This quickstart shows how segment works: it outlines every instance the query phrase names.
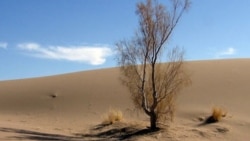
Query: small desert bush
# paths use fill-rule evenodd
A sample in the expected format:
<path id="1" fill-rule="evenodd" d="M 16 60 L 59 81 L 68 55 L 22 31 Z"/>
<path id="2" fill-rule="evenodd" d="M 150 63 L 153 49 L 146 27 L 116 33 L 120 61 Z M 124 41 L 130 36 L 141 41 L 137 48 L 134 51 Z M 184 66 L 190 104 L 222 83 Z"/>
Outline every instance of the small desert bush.
<path id="1" fill-rule="evenodd" d="M 219 107 L 213 107 L 212 111 L 212 115 L 211 116 L 215 122 L 217 122 L 221 120 L 222 118 L 226 116 L 227 112 L 223 109 Z"/>
<path id="2" fill-rule="evenodd" d="M 104 118 L 103 122 L 101 123 L 106 124 L 112 124 L 116 122 L 118 122 L 122 120 L 123 120 L 123 115 L 121 111 L 120 110 L 112 109 L 110 110 L 109 110 L 108 114 L 105 115 Z"/>

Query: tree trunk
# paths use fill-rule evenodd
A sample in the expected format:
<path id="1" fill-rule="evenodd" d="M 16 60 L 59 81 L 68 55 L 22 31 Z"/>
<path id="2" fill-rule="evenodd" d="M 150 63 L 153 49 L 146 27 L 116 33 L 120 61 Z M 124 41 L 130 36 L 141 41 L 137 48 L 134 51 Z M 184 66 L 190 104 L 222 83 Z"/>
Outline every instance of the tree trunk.
<path id="1" fill-rule="evenodd" d="M 156 113 L 154 111 L 150 113 L 150 129 L 152 130 L 156 130 L 157 129 L 157 125 L 156 124 L 157 120 Z"/>

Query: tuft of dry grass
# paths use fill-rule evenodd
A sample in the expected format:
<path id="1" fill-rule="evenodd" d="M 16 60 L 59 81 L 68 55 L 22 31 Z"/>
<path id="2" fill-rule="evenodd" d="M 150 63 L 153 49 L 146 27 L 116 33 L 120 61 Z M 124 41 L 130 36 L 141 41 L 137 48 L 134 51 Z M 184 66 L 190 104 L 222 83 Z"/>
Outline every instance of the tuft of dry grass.
<path id="1" fill-rule="evenodd" d="M 113 109 L 109 110 L 109 111 L 104 117 L 104 119 L 102 123 L 103 124 L 112 124 L 116 122 L 122 121 L 123 119 L 123 115 L 121 111 L 116 109 Z"/>
<path id="2" fill-rule="evenodd" d="M 220 107 L 213 107 L 212 111 L 212 115 L 210 116 L 205 120 L 203 124 L 200 125 L 207 124 L 218 122 L 224 117 L 226 117 L 227 113 L 225 109 Z"/>
<path id="3" fill-rule="evenodd" d="M 217 122 L 221 120 L 222 118 L 226 116 L 227 112 L 221 108 L 219 107 L 213 107 L 212 112 L 212 116 L 211 116 L 215 122 Z"/>

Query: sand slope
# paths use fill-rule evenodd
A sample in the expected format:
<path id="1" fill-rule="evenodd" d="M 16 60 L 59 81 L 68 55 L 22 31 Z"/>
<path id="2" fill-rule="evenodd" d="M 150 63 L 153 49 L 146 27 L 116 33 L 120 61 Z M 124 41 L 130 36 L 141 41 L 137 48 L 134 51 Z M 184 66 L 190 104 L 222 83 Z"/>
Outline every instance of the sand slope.
<path id="1" fill-rule="evenodd" d="M 179 105 L 178 118 L 180 123 L 186 124 L 192 126 L 191 131 L 199 136 L 198 140 L 206 139 L 211 140 L 245 140 L 250 139 L 250 135 L 248 133 L 250 130 L 250 119 L 249 121 L 250 112 L 249 108 L 250 104 L 249 102 L 250 98 L 250 86 L 249 88 L 250 80 L 250 59 L 238 59 L 236 60 L 225 60 L 203 61 L 192 62 L 188 63 L 188 66 L 191 71 L 192 75 L 193 85 L 183 91 L 178 100 Z M 224 107 L 228 112 L 227 116 L 222 122 L 211 125 L 199 127 L 196 127 L 197 115 L 200 115 L 200 117 L 205 116 L 209 114 L 213 106 L 217 106 Z M 224 130 L 228 130 L 228 132 L 226 131 L 224 135 Z M 188 130 L 188 134 L 190 133 Z"/>
<path id="2" fill-rule="evenodd" d="M 230 60 L 196 61 L 187 62 L 187 66 L 193 82 L 191 86 L 183 90 L 178 98 L 176 118 L 167 131 L 161 131 L 153 133 L 141 132 L 148 125 L 144 116 L 137 117 L 137 113 L 133 112 L 133 106 L 130 100 L 128 92 L 119 81 L 119 68 L 114 68 L 81 72 L 40 78 L 6 81 L 0 82 L 0 140 L 100 140 L 116 140 L 120 139 L 129 140 L 210 140 L 245 140 L 250 139 L 249 130 L 250 132 L 250 109 L 249 111 L 250 103 L 250 81 L 250 59 L 234 59 Z M 116 108 L 122 110 L 127 122 L 92 130 L 103 121 L 101 117 L 111 108 Z M 219 106 L 223 107 L 227 110 L 228 114 L 221 122 L 209 125 L 202 125 L 200 119 L 203 119 L 210 115 L 213 106 Z M 131 121 L 131 119 L 140 120 L 136 121 Z"/>

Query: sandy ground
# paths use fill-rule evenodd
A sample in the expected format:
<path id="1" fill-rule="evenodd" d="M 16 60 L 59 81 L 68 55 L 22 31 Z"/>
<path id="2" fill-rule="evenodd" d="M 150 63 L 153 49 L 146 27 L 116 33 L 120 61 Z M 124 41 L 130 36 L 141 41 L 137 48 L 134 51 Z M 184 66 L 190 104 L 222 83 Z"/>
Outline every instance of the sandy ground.
<path id="1" fill-rule="evenodd" d="M 146 127 L 148 126 L 148 120 L 146 116 L 135 111 L 131 102 L 129 92 L 119 83 L 119 68 L 114 68 L 80 72 L 68 74 L 47 77 L 6 81 L 0 81 L 0 139 L 5 141 L 9 140 L 14 141 L 18 140 L 37 141 L 52 140 L 71 141 L 94 140 L 147 140 L 151 141 L 156 140 L 191 141 L 224 140 L 229 141 L 246 140 L 250 140 L 250 92 L 250 59 L 233 59 L 231 60 L 195 61 L 187 62 L 187 67 L 190 73 L 192 81 L 192 85 L 184 89 L 178 97 L 176 117 L 173 123 L 169 124 L 169 127 L 162 125 L 166 129 L 154 132 L 149 132 Z M 223 108 L 227 111 L 227 115 L 220 122 L 211 124 L 203 125 L 203 120 L 211 114 L 211 110 L 215 105 Z M 110 109 L 118 109 L 123 112 L 124 118 L 122 122 L 107 126 L 102 125 L 103 117 Z"/>

